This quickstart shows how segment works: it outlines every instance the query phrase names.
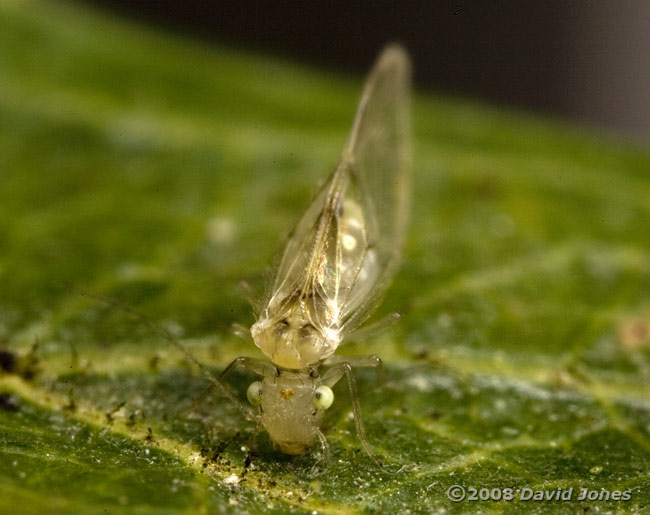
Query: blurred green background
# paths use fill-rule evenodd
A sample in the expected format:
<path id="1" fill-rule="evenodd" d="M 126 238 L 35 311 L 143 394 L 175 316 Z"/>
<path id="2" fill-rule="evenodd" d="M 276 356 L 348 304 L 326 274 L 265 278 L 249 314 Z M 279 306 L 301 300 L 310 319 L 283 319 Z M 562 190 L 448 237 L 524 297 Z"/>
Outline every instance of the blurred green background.
<path id="1" fill-rule="evenodd" d="M 221 398 L 212 395 L 193 404 L 207 384 L 184 358 L 138 319 L 77 292 L 78 286 L 142 311 L 178 337 L 203 363 L 217 371 L 238 355 L 260 356 L 254 346 L 232 336 L 230 324 L 253 322 L 251 309 L 236 288 L 241 278 L 263 286 L 263 273 L 280 251 L 285 237 L 336 162 L 352 120 L 362 81 L 264 55 L 202 44 L 62 2 L 0 2 L 0 477 L 0 511 L 8 513 L 146 513 L 294 511 L 469 511 L 476 509 L 516 512 L 599 509 L 643 512 L 650 500 L 650 150 L 530 116 L 423 93 L 414 99 L 414 188 L 412 220 L 404 263 L 377 316 L 398 310 L 406 316 L 394 329 L 371 340 L 343 346 L 341 354 L 378 353 L 387 363 L 387 382 L 378 385 L 370 372 L 358 371 L 361 402 L 369 440 L 386 465 L 378 469 L 360 449 L 344 384 L 337 386 L 326 429 L 334 460 L 325 466 L 316 452 L 293 459 L 279 454 Z M 492 501 L 452 504 L 444 494 L 452 484 L 480 488 L 586 489 L 631 490 L 631 501 L 573 501 L 569 504 Z M 241 396 L 251 377 L 235 374 L 231 383 Z"/>

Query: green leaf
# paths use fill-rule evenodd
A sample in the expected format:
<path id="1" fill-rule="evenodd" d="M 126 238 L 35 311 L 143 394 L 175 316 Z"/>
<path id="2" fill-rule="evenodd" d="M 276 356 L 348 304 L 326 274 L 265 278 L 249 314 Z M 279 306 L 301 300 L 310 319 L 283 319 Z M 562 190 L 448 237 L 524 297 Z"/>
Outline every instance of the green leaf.
<path id="1" fill-rule="evenodd" d="M 357 372 L 368 439 L 385 464 L 378 468 L 360 448 L 344 383 L 337 386 L 325 429 L 333 459 L 326 465 L 318 449 L 298 458 L 281 455 L 217 393 L 202 394 L 208 384 L 185 357 L 136 317 L 75 291 L 78 286 L 139 310 L 177 336 L 198 359 L 216 373 L 238 355 L 261 356 L 251 343 L 237 341 L 229 329 L 232 322 L 251 324 L 250 308 L 237 292 L 237 281 L 260 275 L 282 248 L 282 241 L 338 158 L 360 93 L 361 78 L 347 79 L 273 58 L 188 41 L 64 3 L 4 1 L 0 11 L 0 513 L 154 513 L 294 511 L 501 511 L 508 512 L 645 511 L 650 499 L 650 152 L 591 132 L 467 102 L 421 94 L 414 101 L 416 147 L 412 223 L 404 264 L 377 316 L 401 309 L 405 316 L 396 328 L 373 339 L 342 347 L 341 354 L 379 354 L 386 362 L 387 380 L 379 385 L 368 371 Z M 515 499 L 451 502 L 445 492 L 454 484 L 470 489 L 514 489 Z M 571 501 L 521 501 L 524 489 L 575 491 Z M 580 489 L 629 491 L 630 500 L 577 500 Z M 230 383 L 242 398 L 251 376 L 234 375 Z"/>

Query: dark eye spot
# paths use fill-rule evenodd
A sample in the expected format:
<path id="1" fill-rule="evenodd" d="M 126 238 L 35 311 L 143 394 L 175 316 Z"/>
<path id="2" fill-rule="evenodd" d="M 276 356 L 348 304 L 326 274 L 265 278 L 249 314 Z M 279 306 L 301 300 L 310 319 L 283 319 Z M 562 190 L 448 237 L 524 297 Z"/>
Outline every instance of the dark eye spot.
<path id="1" fill-rule="evenodd" d="M 285 333 L 289 328 L 289 324 L 287 320 L 285 319 L 281 319 L 283 320 L 278 321 L 275 326 L 275 330 L 276 334 L 281 335 Z"/>
<path id="2" fill-rule="evenodd" d="M 315 327 L 310 323 L 305 323 L 300 329 L 300 337 L 304 339 L 308 339 L 313 337 L 316 331 Z"/>

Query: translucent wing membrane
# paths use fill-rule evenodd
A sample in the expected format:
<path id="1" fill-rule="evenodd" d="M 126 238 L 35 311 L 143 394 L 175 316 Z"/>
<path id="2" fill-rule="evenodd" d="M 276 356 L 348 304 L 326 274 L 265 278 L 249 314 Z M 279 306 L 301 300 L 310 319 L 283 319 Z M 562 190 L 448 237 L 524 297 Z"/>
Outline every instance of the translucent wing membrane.
<path id="1" fill-rule="evenodd" d="M 408 209 L 410 150 L 409 115 L 410 64 L 408 57 L 402 48 L 391 44 L 380 56 L 368 78 L 352 129 L 337 167 L 298 224 L 285 249 L 266 305 L 252 331 L 256 344 L 278 365 L 290 368 L 302 368 L 318 362 L 332 354 L 345 335 L 365 321 L 385 290 L 396 268 L 403 243 Z"/>
<path id="2" fill-rule="evenodd" d="M 397 267 L 403 246 L 407 220 L 410 179 L 410 127 L 409 112 L 410 90 L 410 63 L 407 55 L 400 47 L 390 46 L 381 55 L 369 79 L 361 100 L 351 134 L 344 150 L 337 172 L 349 176 L 354 186 L 349 193 L 361 212 L 365 235 L 363 260 L 350 295 L 343 307 L 343 318 L 346 333 L 365 321 L 387 287 Z M 343 216 L 340 242 L 344 248 L 349 230 L 346 224 L 348 219 Z"/>

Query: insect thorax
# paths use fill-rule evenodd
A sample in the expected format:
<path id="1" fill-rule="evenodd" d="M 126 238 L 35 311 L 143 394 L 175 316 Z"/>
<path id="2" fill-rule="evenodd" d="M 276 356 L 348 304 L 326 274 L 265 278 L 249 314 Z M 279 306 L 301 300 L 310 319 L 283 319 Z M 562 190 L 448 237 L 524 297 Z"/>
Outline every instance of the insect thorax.
<path id="1" fill-rule="evenodd" d="M 264 377 L 261 410 L 262 421 L 271 438 L 279 447 L 282 452 L 289 454 L 302 454 L 309 449 L 317 437 L 319 427 L 323 419 L 323 411 L 315 408 L 313 402 L 315 389 L 320 385 L 320 378 L 317 373 L 301 372 L 295 372 L 284 370 L 279 370 L 277 375 Z"/>
<path id="2" fill-rule="evenodd" d="M 339 332 L 336 328 L 323 323 L 323 315 L 327 309 L 317 297 L 312 295 L 306 297 L 298 294 L 276 306 L 274 302 L 270 302 L 268 308 L 251 328 L 251 333 L 256 344 L 273 363 L 284 368 L 298 370 L 317 364 L 331 355 L 336 349 L 340 341 Z"/>

